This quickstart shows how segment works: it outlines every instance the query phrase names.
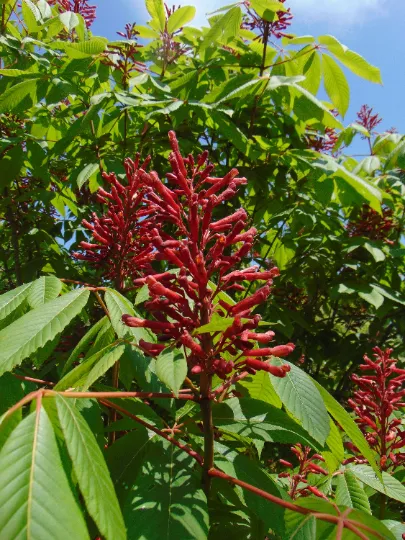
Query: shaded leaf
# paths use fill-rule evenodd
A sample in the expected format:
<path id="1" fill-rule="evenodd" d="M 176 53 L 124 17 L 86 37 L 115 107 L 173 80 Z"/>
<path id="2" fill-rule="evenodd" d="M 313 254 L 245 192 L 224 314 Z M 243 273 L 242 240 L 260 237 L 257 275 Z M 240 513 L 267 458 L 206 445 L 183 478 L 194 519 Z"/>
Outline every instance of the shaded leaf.
<path id="1" fill-rule="evenodd" d="M 182 349 L 165 348 L 159 355 L 156 360 L 156 374 L 165 385 L 172 390 L 175 395 L 177 396 L 187 374 L 187 361 Z"/>

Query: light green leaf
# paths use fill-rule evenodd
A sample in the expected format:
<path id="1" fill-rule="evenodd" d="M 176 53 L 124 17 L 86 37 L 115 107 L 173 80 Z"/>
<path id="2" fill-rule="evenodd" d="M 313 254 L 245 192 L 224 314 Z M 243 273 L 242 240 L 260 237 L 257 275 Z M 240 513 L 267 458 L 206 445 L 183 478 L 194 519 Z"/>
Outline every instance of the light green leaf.
<path id="1" fill-rule="evenodd" d="M 107 42 L 105 38 L 95 36 L 86 41 L 76 42 L 71 42 L 57 41 L 53 44 L 51 48 L 64 50 L 69 57 L 78 59 L 85 58 L 100 54 L 105 50 Z"/>
<path id="2" fill-rule="evenodd" d="M 282 3 L 278 1 L 274 0 L 250 0 L 250 7 L 254 9 L 261 18 L 269 22 L 273 22 L 277 17 L 276 13 L 279 11 L 284 12 L 287 10 L 286 6 Z"/>
<path id="3" fill-rule="evenodd" d="M 36 74 L 31 71 L 27 70 L 14 69 L 10 68 L 12 69 L 0 69 L 0 75 L 7 77 L 11 77 L 15 78 L 16 77 L 28 75 L 32 76 Z"/>
<path id="4" fill-rule="evenodd" d="M 278 395 L 285 406 L 300 422 L 310 435 L 323 446 L 330 432 L 330 426 L 329 417 L 324 403 L 320 394 L 309 376 L 303 371 L 291 363 L 287 362 L 291 369 L 284 378 L 281 378 L 270 375 L 273 386 Z M 277 364 L 281 365 L 283 362 L 278 359 Z"/>
<path id="5" fill-rule="evenodd" d="M 339 61 L 355 74 L 371 82 L 375 83 L 382 84 L 381 74 L 378 68 L 368 63 L 362 56 L 355 52 L 348 49 L 346 50 L 341 50 L 336 46 L 329 49 Z"/>
<path id="6" fill-rule="evenodd" d="M 41 13 L 36 5 L 30 0 L 23 0 L 21 7 L 24 21 L 30 33 L 31 32 L 36 32 L 38 29 L 38 25 L 37 23 L 42 21 Z"/>
<path id="7" fill-rule="evenodd" d="M 339 474 L 337 477 L 336 496 L 336 504 L 352 508 L 356 508 L 367 513 L 371 514 L 370 504 L 366 494 L 354 475 L 349 469 L 346 469 L 343 474 Z"/>
<path id="8" fill-rule="evenodd" d="M 200 51 L 202 52 L 208 47 L 218 42 L 222 43 L 226 43 L 233 38 L 239 33 L 242 19 L 242 12 L 239 6 L 233 7 L 222 16 L 217 19 L 206 35 L 200 46 Z"/>
<path id="9" fill-rule="evenodd" d="M 149 443 L 143 467 L 134 485 L 130 487 L 124 511 L 124 516 L 128 531 L 128 539 L 152 539 L 163 538 L 167 540 L 205 540 L 208 536 L 208 512 L 206 498 L 202 490 L 200 477 L 193 475 L 194 460 L 184 452 L 165 441 L 155 440 Z"/>
<path id="10" fill-rule="evenodd" d="M 45 410 L 42 408 L 37 412 L 30 413 L 13 431 L 0 452 L 0 480 L 2 488 L 0 492 L 0 536 L 5 539 L 56 540 L 63 540 L 70 538 L 80 540 L 89 538 L 85 523 L 64 471 L 52 426 Z"/>
<path id="11" fill-rule="evenodd" d="M 382 478 L 383 482 L 381 482 L 377 475 L 369 465 L 357 465 L 350 468 L 350 470 L 360 481 L 381 493 L 385 494 L 389 497 L 405 504 L 405 486 L 393 476 L 385 472 L 382 472 Z"/>
<path id="12" fill-rule="evenodd" d="M 350 98 L 350 89 L 345 76 L 342 70 L 336 62 L 328 55 L 322 55 L 322 61 L 325 89 L 333 104 L 341 115 L 344 117 L 348 109 Z"/>
<path id="13" fill-rule="evenodd" d="M 167 25 L 169 33 L 172 33 L 179 29 L 192 20 L 195 16 L 196 11 L 195 7 L 191 6 L 183 6 L 174 11 L 169 18 Z"/>
<path id="14" fill-rule="evenodd" d="M 177 396 L 187 374 L 187 361 L 185 357 L 183 349 L 173 349 L 167 348 L 159 354 L 156 360 L 156 374 L 165 385 L 172 390 L 175 395 Z"/>
<path id="15" fill-rule="evenodd" d="M 262 371 L 258 371 L 254 376 L 250 376 L 242 380 L 237 384 L 247 391 L 249 398 L 255 399 L 263 401 L 279 409 L 282 407 L 282 403 L 271 382 L 269 373 Z"/>
<path id="16" fill-rule="evenodd" d="M 344 450 L 342 438 L 340 433 L 337 427 L 334 423 L 330 417 L 330 432 L 326 442 L 327 449 L 322 452 L 324 458 L 328 469 L 331 474 L 337 470 L 340 466 L 343 461 L 344 457 Z"/>
<path id="17" fill-rule="evenodd" d="M 143 303 L 148 299 L 150 295 L 148 286 L 145 283 L 138 291 L 136 297 L 134 301 L 134 305 L 137 305 Z"/>
<path id="18" fill-rule="evenodd" d="M 156 115 L 160 114 L 164 114 L 166 115 L 171 113 L 179 109 L 184 103 L 182 100 L 175 100 L 177 101 L 173 101 L 168 105 L 160 109 L 155 110 L 148 114 L 145 118 L 148 119 Z M 155 105 L 158 103 L 148 102 L 143 102 L 143 105 Z"/>
<path id="19" fill-rule="evenodd" d="M 330 414 L 341 427 L 361 453 L 369 462 L 375 471 L 379 473 L 379 470 L 375 459 L 375 455 L 371 449 L 359 428 L 347 411 L 320 385 L 315 381 L 313 381 L 321 395 L 327 409 Z"/>
<path id="20" fill-rule="evenodd" d="M 63 24 L 65 28 L 68 32 L 71 32 L 75 27 L 79 25 L 80 21 L 76 13 L 71 11 L 65 11 L 59 15 L 59 19 Z"/>
<path id="21" fill-rule="evenodd" d="M 391 520 L 383 520 L 382 522 L 392 533 L 395 537 L 395 540 L 403 540 L 403 534 L 405 534 L 405 523 L 401 523 L 397 521 Z"/>
<path id="22" fill-rule="evenodd" d="M 77 289 L 67 294 L 50 301 L 24 315 L 9 326 L 0 331 L 0 375 L 16 366 L 31 354 L 51 340 L 63 330 L 75 316 L 79 314 L 86 304 L 89 296 L 89 291 L 85 289 Z"/>
<path id="23" fill-rule="evenodd" d="M 32 283 L 32 286 L 29 291 L 28 298 L 28 302 L 32 308 L 36 308 L 58 297 L 61 291 L 62 287 L 62 282 L 57 278 L 53 276 L 43 276 L 38 279 Z"/>
<path id="24" fill-rule="evenodd" d="M 37 92 L 40 81 L 39 79 L 28 79 L 10 87 L 3 92 L 0 98 L 0 114 L 2 113 L 15 111 L 20 105 L 24 105 L 28 108 L 37 101 Z"/>
<path id="25" fill-rule="evenodd" d="M 21 285 L 15 289 L 11 290 L 4 294 L 0 296 L 0 321 L 10 315 L 13 311 L 17 309 L 27 297 L 33 282 Z"/>
<path id="26" fill-rule="evenodd" d="M 152 335 L 146 328 L 131 328 L 125 325 L 122 321 L 122 317 L 124 314 L 128 314 L 132 316 L 138 316 L 133 307 L 132 303 L 119 293 L 111 289 L 108 289 L 105 294 L 105 299 L 110 316 L 112 325 L 118 337 L 123 338 L 128 337 L 138 343 L 141 338 L 147 341 L 155 341 Z"/>
<path id="27" fill-rule="evenodd" d="M 368 242 L 364 242 L 364 248 L 371 254 L 376 262 L 380 262 L 384 260 L 385 260 L 386 257 L 384 252 L 379 248 Z"/>
<path id="28" fill-rule="evenodd" d="M 379 284 L 374 283 L 370 285 L 382 295 L 387 298 L 394 302 L 398 303 L 402 305 L 405 305 L 405 297 L 398 292 L 392 289 L 386 290 L 388 289 L 384 287 Z"/>
<path id="29" fill-rule="evenodd" d="M 111 478 L 103 456 L 96 440 L 89 426 L 84 418 L 76 409 L 72 400 L 67 399 L 57 395 L 56 400 L 60 423 L 76 477 L 88 511 L 102 534 L 108 540 L 126 540 L 126 532 L 124 522 Z"/>
<path id="30" fill-rule="evenodd" d="M 360 291 L 358 292 L 359 296 L 365 300 L 367 302 L 372 305 L 377 309 L 383 304 L 384 300 L 384 296 L 379 293 L 376 289 L 371 287 L 369 291 Z"/>
<path id="31" fill-rule="evenodd" d="M 165 29 L 166 20 L 164 7 L 163 0 L 145 0 L 146 8 L 149 14 L 152 18 L 157 24 L 160 31 L 163 32 Z"/>
<path id="32" fill-rule="evenodd" d="M 221 317 L 214 314 L 210 323 L 197 328 L 193 331 L 193 335 L 196 335 L 205 333 L 223 331 L 230 327 L 234 323 L 234 318 L 230 317 Z"/>
<path id="33" fill-rule="evenodd" d="M 77 178 L 77 185 L 80 190 L 83 186 L 90 178 L 95 172 L 99 170 L 99 164 L 97 163 L 90 163 L 84 167 L 79 174 Z"/>
<path id="34" fill-rule="evenodd" d="M 111 349 L 108 353 L 104 355 L 96 362 L 94 366 L 88 374 L 84 384 L 80 386 L 81 390 L 84 391 L 88 389 L 95 382 L 109 370 L 121 357 L 124 352 L 125 348 L 125 344 L 120 344 Z"/>
<path id="35" fill-rule="evenodd" d="M 213 405 L 213 415 L 216 426 L 230 432 L 253 439 L 258 439 L 267 442 L 295 443 L 299 442 L 317 449 L 321 448 L 317 442 L 296 422 L 283 411 L 263 401 L 247 398 L 240 399 L 236 398 L 231 398 L 220 404 Z"/>

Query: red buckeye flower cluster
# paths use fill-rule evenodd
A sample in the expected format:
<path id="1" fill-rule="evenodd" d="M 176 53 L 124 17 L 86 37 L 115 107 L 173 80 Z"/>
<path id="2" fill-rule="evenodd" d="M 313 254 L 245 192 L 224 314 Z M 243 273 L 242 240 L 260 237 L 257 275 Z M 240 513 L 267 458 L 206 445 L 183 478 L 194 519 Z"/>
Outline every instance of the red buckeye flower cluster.
<path id="1" fill-rule="evenodd" d="M 294 500 L 299 497 L 308 496 L 312 494 L 318 497 L 328 500 L 325 494 L 324 494 L 315 486 L 309 484 L 307 478 L 309 474 L 321 475 L 328 476 L 328 472 L 314 461 L 325 461 L 321 455 L 317 454 L 309 455 L 313 450 L 309 447 L 303 447 L 299 442 L 290 449 L 295 455 L 298 460 L 298 471 L 295 473 L 283 472 L 278 475 L 281 478 L 289 478 L 289 495 Z M 278 463 L 292 470 L 293 464 L 281 458 Z"/>
<path id="2" fill-rule="evenodd" d="M 382 118 L 380 118 L 378 114 L 373 114 L 373 109 L 367 105 L 362 105 L 360 110 L 357 114 L 357 123 L 361 125 L 371 133 L 372 133 L 375 128 L 382 122 Z M 362 138 L 366 138 L 364 135 Z"/>
<path id="3" fill-rule="evenodd" d="M 151 189 L 141 183 L 141 175 L 151 158 L 148 158 L 140 167 L 138 155 L 134 160 L 126 159 L 124 163 L 127 181 L 125 185 L 119 181 L 114 173 L 110 174 L 103 172 L 103 177 L 110 185 L 110 190 L 98 189 L 97 200 L 106 207 L 106 212 L 100 217 L 94 212 L 91 222 L 82 220 L 84 227 L 88 229 L 92 236 L 91 242 L 83 241 L 79 244 L 85 253 L 72 253 L 76 259 L 88 261 L 105 270 L 104 277 L 113 280 L 119 290 L 123 289 L 125 280 L 129 277 L 134 278 L 142 271 L 153 272 L 150 265 L 153 255 L 153 246 L 150 242 L 151 229 L 156 227 L 152 220 L 148 218 L 148 211 L 144 207 L 145 193 Z"/>
<path id="4" fill-rule="evenodd" d="M 365 354 L 364 358 L 365 364 L 360 365 L 361 371 L 373 373 L 360 376 L 353 374 L 352 379 L 359 389 L 354 392 L 353 398 L 347 401 L 356 414 L 356 421 L 370 445 L 380 456 L 380 466 L 383 471 L 392 470 L 405 464 L 405 431 L 401 423 L 401 419 L 394 414 L 405 406 L 405 369 L 398 368 L 396 359 L 391 358 L 392 349 L 381 350 L 380 348 L 374 347 L 374 361 Z M 346 461 L 364 463 L 368 461 L 358 455 Z M 358 449 L 350 442 L 347 447 L 357 454 L 359 454 Z"/>
<path id="5" fill-rule="evenodd" d="M 394 242 L 388 238 L 392 231 L 399 230 L 393 218 L 393 211 L 386 207 L 382 207 L 382 215 L 367 205 L 363 205 L 361 212 L 357 220 L 349 222 L 347 226 L 347 230 L 350 237 L 364 236 L 372 240 L 382 240 L 389 244 L 393 244 Z"/>
<path id="6" fill-rule="evenodd" d="M 257 370 L 264 370 L 282 378 L 290 369 L 288 365 L 274 366 L 265 361 L 270 356 L 285 357 L 294 350 L 294 344 L 267 346 L 274 338 L 274 332 L 256 333 L 261 317 L 253 312 L 257 306 L 267 301 L 270 294 L 272 281 L 279 273 L 277 268 L 261 271 L 255 266 L 237 270 L 245 257 L 251 252 L 257 229 L 248 227 L 248 216 L 243 208 L 221 219 L 214 219 L 214 215 L 224 209 L 226 202 L 237 194 L 238 187 L 246 183 L 246 179 L 238 177 L 238 170 L 232 169 L 223 177 L 213 177 L 214 166 L 208 162 L 208 153 L 204 152 L 195 161 L 192 155 L 182 157 L 174 131 L 169 136 L 172 151 L 169 157 L 171 172 L 166 175 L 167 183 L 163 182 L 156 173 L 139 170 L 140 182 L 150 190 L 145 197 L 145 214 L 157 224 L 148 237 L 155 262 L 163 263 L 167 271 L 160 274 L 147 275 L 134 281 L 135 285 L 147 285 L 151 299 L 144 306 L 153 316 L 155 321 L 124 315 L 123 320 L 127 326 L 149 328 L 157 337 L 158 343 L 140 342 L 140 347 L 151 356 L 159 354 L 166 346 L 175 344 L 185 350 L 191 374 L 216 374 L 223 379 L 235 369 L 243 369 L 253 373 Z M 245 292 L 244 283 L 262 282 L 255 292 L 234 303 L 226 293 L 233 290 Z M 262 349 L 258 344 L 266 345 Z"/>
<path id="7" fill-rule="evenodd" d="M 92 5 L 88 5 L 88 0 L 54 0 L 48 3 L 52 5 L 58 5 L 61 12 L 70 11 L 81 15 L 85 21 L 87 28 L 91 26 L 96 18 L 96 11 L 97 7 Z"/>

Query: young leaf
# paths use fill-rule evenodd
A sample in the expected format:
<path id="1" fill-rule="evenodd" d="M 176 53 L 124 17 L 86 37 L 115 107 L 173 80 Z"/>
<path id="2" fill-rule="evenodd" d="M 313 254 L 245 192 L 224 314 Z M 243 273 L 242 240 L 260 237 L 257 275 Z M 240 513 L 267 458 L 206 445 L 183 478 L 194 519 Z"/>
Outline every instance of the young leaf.
<path id="1" fill-rule="evenodd" d="M 195 7 L 191 6 L 183 6 L 174 11 L 169 17 L 167 25 L 169 33 L 172 33 L 179 29 L 192 20 L 195 16 L 196 11 Z"/>
<path id="2" fill-rule="evenodd" d="M 343 118 L 345 115 L 349 106 L 350 96 L 350 89 L 345 76 L 342 70 L 336 62 L 328 55 L 323 55 L 322 60 L 324 79 L 324 85 L 327 93 L 333 104 L 341 115 Z"/>
<path id="3" fill-rule="evenodd" d="M 208 537 L 208 514 L 206 498 L 200 486 L 200 477 L 193 477 L 193 470 L 194 460 L 179 449 L 162 440 L 157 440 L 148 444 L 148 450 L 141 473 L 135 483 L 130 490 L 124 510 L 124 516 L 128 531 L 128 538 L 165 538 L 165 540 L 194 539 L 202 540 Z"/>
<path id="4" fill-rule="evenodd" d="M 21 305 L 28 295 L 30 289 L 32 285 L 32 281 L 31 283 L 21 285 L 15 289 L 11 290 L 4 294 L 0 295 L 0 320 L 5 318 Z"/>
<path id="5" fill-rule="evenodd" d="M 354 475 L 348 468 L 344 473 L 337 476 L 336 497 L 336 504 L 352 508 L 356 508 L 367 513 L 371 514 L 370 504 L 366 494 Z"/>
<path id="6" fill-rule="evenodd" d="M 86 304 L 89 296 L 89 291 L 85 289 L 78 289 L 57 298 L 29 312 L 7 327 L 0 331 L 0 375 L 12 369 L 31 354 L 51 340 L 65 328 L 75 316 L 79 314 Z"/>
<path id="7" fill-rule="evenodd" d="M 98 527 L 101 533 L 107 540 L 126 539 L 126 532 L 124 522 L 107 466 L 97 442 L 88 424 L 74 406 L 73 400 L 66 399 L 57 395 L 56 399 L 58 414 L 68 451 L 71 458 L 75 475 L 89 513 Z"/>
<path id="8" fill-rule="evenodd" d="M 62 282 L 54 276 L 43 276 L 33 282 L 28 295 L 28 302 L 32 308 L 36 308 L 44 304 L 53 299 L 57 298 L 61 291 L 62 287 Z"/>
<path id="9" fill-rule="evenodd" d="M 156 360 L 156 374 L 163 383 L 171 389 L 176 396 L 177 396 L 187 374 L 187 362 L 184 353 L 182 349 L 172 349 L 167 348 L 159 354 Z"/>
<path id="10" fill-rule="evenodd" d="M 319 392 L 308 375 L 293 364 L 289 363 L 291 369 L 284 378 L 281 378 L 271 375 L 271 380 L 276 392 L 287 409 L 297 418 L 308 433 L 323 446 L 330 432 L 329 417 L 325 405 Z M 276 363 L 280 364 L 279 359 Z"/>
<path id="11" fill-rule="evenodd" d="M 164 8 L 163 0 L 145 0 L 146 8 L 149 14 L 156 23 L 160 31 L 163 32 L 165 29 L 166 20 Z"/>
<path id="12" fill-rule="evenodd" d="M 42 408 L 37 412 L 30 413 L 13 431 L 0 452 L 0 480 L 2 488 L 0 492 L 0 528 L 2 539 L 25 538 L 33 540 L 50 540 L 72 538 L 80 540 L 89 538 L 84 520 L 71 489 L 62 464 L 51 423 L 45 410 Z"/>

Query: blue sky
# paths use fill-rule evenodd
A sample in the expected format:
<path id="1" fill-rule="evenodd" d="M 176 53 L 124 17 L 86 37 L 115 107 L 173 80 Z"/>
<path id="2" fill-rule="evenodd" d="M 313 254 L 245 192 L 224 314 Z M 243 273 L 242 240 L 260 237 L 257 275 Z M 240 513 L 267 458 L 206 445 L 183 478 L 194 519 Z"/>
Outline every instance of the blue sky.
<path id="1" fill-rule="evenodd" d="M 345 119 L 345 124 L 355 120 L 357 111 L 364 102 L 375 108 L 383 119 L 382 130 L 394 127 L 401 133 L 405 133 L 404 94 L 405 86 L 405 0 L 287 0 L 286 4 L 295 16 L 291 31 L 298 35 L 310 34 L 315 36 L 323 34 L 332 34 L 351 49 L 361 54 L 371 63 L 379 67 L 382 72 L 383 86 L 372 84 L 347 72 L 351 93 L 350 107 Z M 126 22 L 136 22 L 143 25 L 148 18 L 143 0 L 94 0 L 89 2 L 98 5 L 97 19 L 92 28 L 94 33 L 113 39 L 117 38 L 115 31 L 123 28 Z M 201 25 L 206 24 L 205 14 L 223 5 L 230 4 L 233 0 L 170 0 L 168 4 L 194 5 L 197 10 L 196 19 L 190 24 Z M 361 150 L 356 144 L 356 152 Z"/>

